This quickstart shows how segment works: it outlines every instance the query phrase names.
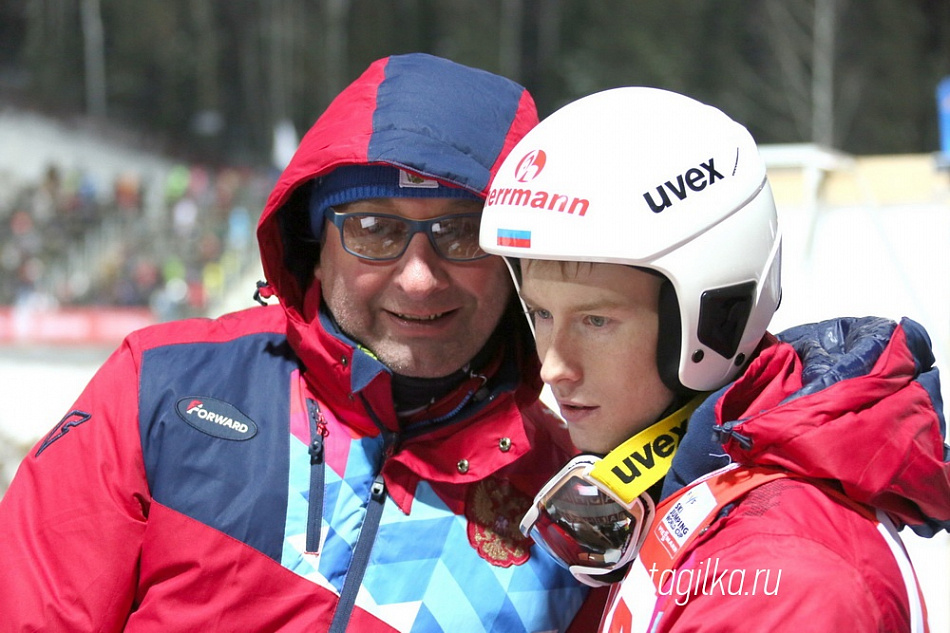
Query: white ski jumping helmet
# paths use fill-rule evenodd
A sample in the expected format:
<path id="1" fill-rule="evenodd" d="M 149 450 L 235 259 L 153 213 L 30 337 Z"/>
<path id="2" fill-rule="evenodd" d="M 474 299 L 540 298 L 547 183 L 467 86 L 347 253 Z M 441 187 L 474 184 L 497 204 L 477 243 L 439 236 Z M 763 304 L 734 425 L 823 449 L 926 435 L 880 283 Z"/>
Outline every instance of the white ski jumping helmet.
<path id="1" fill-rule="evenodd" d="M 596 93 L 560 108 L 528 133 L 507 156 L 490 186 L 481 223 L 480 240 L 483 250 L 505 257 L 613 263 L 653 270 L 667 278 L 660 293 L 660 323 L 657 360 L 661 378 L 673 390 L 715 390 L 733 378 L 757 347 L 780 300 L 781 235 L 765 167 L 749 131 L 719 110 L 682 95 L 656 88 L 624 87 Z"/>

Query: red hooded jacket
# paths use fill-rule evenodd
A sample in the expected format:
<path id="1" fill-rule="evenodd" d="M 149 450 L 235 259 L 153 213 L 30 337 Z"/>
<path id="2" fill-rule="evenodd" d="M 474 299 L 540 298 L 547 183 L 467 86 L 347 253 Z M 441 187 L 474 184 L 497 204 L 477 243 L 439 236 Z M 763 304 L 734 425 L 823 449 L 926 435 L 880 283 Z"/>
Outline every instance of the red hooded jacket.
<path id="1" fill-rule="evenodd" d="M 876 632 L 927 631 L 926 612 L 912 567 L 896 531 L 907 525 L 925 537 L 950 527 L 950 452 L 944 442 L 945 426 L 937 372 L 926 331 L 908 318 L 897 324 L 882 318 L 836 320 L 793 328 L 768 345 L 735 383 L 710 396 L 692 417 L 665 483 L 656 521 L 636 563 L 614 593 L 602 630 L 631 632 L 822 631 Z M 762 479 L 749 483 L 751 473 Z"/>

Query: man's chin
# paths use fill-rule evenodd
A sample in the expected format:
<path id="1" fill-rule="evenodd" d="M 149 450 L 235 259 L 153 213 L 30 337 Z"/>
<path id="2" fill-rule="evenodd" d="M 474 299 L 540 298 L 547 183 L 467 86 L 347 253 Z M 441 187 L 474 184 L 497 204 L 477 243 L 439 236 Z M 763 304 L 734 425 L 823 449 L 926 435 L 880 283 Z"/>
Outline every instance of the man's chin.
<path id="1" fill-rule="evenodd" d="M 389 366 L 394 372 L 407 377 L 418 378 L 443 378 L 459 370 L 465 363 L 461 363 L 456 365 L 438 365 L 434 366 L 429 364 L 408 363 L 397 367 Z"/>
<path id="2" fill-rule="evenodd" d="M 438 348 L 424 354 L 416 353 L 410 354 L 405 352 L 388 354 L 384 352 L 377 355 L 380 360 L 394 372 L 407 377 L 424 378 L 442 378 L 455 372 L 465 365 L 474 354 L 449 354 L 445 352 L 443 347 L 441 352 Z"/>
<path id="3" fill-rule="evenodd" d="M 579 430 L 568 423 L 568 432 L 574 446 L 579 452 L 597 455 L 606 455 L 619 444 L 612 444 L 610 441 L 589 432 Z"/>

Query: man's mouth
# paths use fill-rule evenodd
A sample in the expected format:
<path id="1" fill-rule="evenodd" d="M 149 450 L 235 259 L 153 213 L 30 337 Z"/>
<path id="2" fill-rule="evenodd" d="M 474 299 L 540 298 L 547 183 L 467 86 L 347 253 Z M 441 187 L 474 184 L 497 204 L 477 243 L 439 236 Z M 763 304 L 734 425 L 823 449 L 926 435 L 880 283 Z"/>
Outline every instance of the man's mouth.
<path id="1" fill-rule="evenodd" d="M 558 401 L 558 405 L 563 416 L 572 416 L 585 414 L 599 408 L 591 405 L 586 405 L 573 402 L 563 401 Z"/>
<path id="2" fill-rule="evenodd" d="M 445 312 L 426 315 L 412 315 L 396 312 L 392 312 L 392 314 L 402 320 L 414 322 L 428 322 L 437 320 L 451 313 L 449 312 Z"/>
<path id="3" fill-rule="evenodd" d="M 572 410 L 573 411 L 577 411 L 588 410 L 596 407 L 583 405 L 563 403 L 559 405 L 562 409 Z"/>

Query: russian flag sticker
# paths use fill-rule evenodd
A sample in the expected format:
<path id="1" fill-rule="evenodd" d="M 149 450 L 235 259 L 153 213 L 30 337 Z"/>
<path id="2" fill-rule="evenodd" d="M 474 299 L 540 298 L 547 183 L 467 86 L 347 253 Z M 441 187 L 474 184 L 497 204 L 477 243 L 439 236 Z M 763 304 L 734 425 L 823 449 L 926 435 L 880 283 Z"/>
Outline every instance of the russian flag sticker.
<path id="1" fill-rule="evenodd" d="M 531 232 L 522 230 L 498 229 L 497 234 L 497 245 L 504 246 L 527 248 L 531 247 Z"/>

